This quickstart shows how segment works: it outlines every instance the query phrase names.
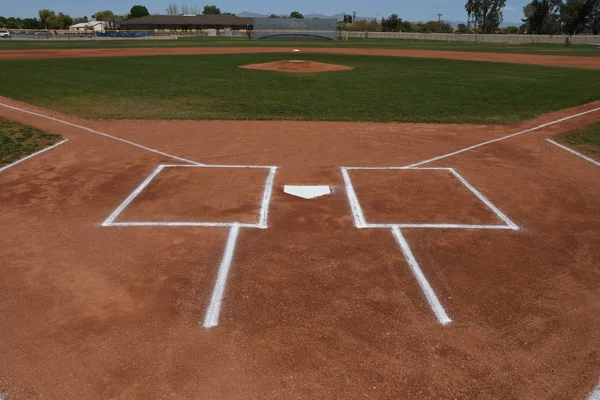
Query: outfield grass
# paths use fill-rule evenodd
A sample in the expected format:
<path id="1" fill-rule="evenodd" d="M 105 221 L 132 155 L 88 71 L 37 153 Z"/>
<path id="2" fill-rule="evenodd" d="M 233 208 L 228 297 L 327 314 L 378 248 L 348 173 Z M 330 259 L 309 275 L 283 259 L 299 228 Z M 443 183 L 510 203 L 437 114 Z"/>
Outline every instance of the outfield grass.
<path id="1" fill-rule="evenodd" d="M 577 151 L 585 154 L 599 161 L 600 161 L 600 123 L 596 123 L 580 129 L 555 137 L 557 141 Z"/>
<path id="2" fill-rule="evenodd" d="M 60 136 L 45 132 L 33 127 L 25 125 L 0 117 L 0 167 L 10 164 L 24 157 L 39 151 L 54 144 L 59 141 Z"/>
<path id="3" fill-rule="evenodd" d="M 187 37 L 174 40 L 34 40 L 0 40 L 0 50 L 45 49 L 71 49 L 118 48 L 175 47 L 326 47 L 349 48 L 373 48 L 441 50 L 454 51 L 534 54 L 582 56 L 600 57 L 600 46 L 592 45 L 577 45 L 565 46 L 561 44 L 533 44 L 457 42 L 426 40 L 388 39 L 352 39 L 348 41 L 281 41 L 275 40 L 265 41 L 242 38 L 218 38 Z"/>
<path id="4" fill-rule="evenodd" d="M 600 75 L 599 71 L 525 65 L 430 59 L 337 55 L 301 55 L 305 59 L 352 66 L 356 70 L 314 74 L 297 74 L 239 69 L 240 65 L 287 59 L 281 54 L 206 55 L 0 61 L 0 95 L 87 118 L 121 119 L 251 119 L 410 122 L 505 124 L 516 123 L 546 113 L 600 99 Z"/>

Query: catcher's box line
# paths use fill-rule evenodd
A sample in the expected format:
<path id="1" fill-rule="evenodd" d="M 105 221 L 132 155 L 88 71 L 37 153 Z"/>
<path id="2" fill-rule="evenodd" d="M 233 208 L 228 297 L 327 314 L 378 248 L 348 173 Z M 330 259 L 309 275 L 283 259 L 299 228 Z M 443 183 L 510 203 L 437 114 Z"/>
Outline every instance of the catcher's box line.
<path id="1" fill-rule="evenodd" d="M 1 103 L 0 106 L 1 106 L 28 114 L 33 115 L 57 122 L 80 129 L 125 143 L 142 149 L 148 151 L 164 156 L 181 161 L 196 165 L 204 165 L 204 164 L 173 155 L 121 138 L 108 134 L 89 128 L 63 120 L 35 112 Z"/>
<path id="2" fill-rule="evenodd" d="M 599 382 L 595 388 L 592 391 L 587 399 L 588 400 L 600 400 L 600 380 Z"/>
<path id="3" fill-rule="evenodd" d="M 546 139 L 548 142 L 571 153 L 587 161 L 598 166 L 600 166 L 600 162 L 599 162 L 588 157 L 574 150 L 555 141 L 550 139 Z"/>
<path id="4" fill-rule="evenodd" d="M 65 139 L 51 146 L 25 157 L 20 159 L 13 163 L 12 163 L 0 168 L 0 172 L 2 172 L 23 162 L 36 156 L 55 148 L 67 142 L 68 140 L 69 139 Z"/>

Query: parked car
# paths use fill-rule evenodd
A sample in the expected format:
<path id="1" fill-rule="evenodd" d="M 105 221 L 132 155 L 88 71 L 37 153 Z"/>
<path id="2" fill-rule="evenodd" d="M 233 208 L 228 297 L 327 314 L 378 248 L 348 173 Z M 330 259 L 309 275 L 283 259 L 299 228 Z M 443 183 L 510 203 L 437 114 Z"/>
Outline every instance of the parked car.
<path id="1" fill-rule="evenodd" d="M 11 35 L 9 31 L 5 30 L 0 30 L 0 38 L 9 39 L 11 38 Z"/>

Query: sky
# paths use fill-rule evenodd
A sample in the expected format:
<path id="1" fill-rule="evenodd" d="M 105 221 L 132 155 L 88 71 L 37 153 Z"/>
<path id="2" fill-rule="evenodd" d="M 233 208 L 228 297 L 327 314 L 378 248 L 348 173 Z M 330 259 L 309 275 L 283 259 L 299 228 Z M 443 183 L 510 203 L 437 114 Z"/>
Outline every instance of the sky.
<path id="1" fill-rule="evenodd" d="M 437 13 L 443 13 L 442 19 L 454 21 L 466 20 L 466 14 L 464 10 L 465 0 L 425 0 L 413 1 L 373 0 L 369 1 L 347 0 L 332 0 L 325 2 L 321 0 L 255 0 L 251 1 L 241 0 L 210 0 L 211 4 L 215 3 L 224 11 L 237 13 L 245 11 L 267 14 L 271 13 L 284 14 L 297 10 L 304 14 L 316 13 L 329 15 L 356 11 L 357 16 L 374 17 L 378 14 L 386 16 L 396 12 L 402 19 L 414 21 L 437 20 Z M 47 8 L 57 12 L 61 11 L 74 17 L 89 16 L 98 11 L 109 9 L 118 14 L 126 14 L 134 4 L 146 5 L 151 14 L 164 14 L 169 3 L 181 3 L 198 6 L 204 6 L 196 0 L 181 1 L 157 0 L 134 0 L 130 3 L 122 0 L 23 0 L 19 1 L 1 0 L 0 15 L 24 18 L 36 16 L 39 9 Z M 519 22 L 523 17 L 522 8 L 530 0 L 507 0 L 504 16 L 504 22 Z"/>

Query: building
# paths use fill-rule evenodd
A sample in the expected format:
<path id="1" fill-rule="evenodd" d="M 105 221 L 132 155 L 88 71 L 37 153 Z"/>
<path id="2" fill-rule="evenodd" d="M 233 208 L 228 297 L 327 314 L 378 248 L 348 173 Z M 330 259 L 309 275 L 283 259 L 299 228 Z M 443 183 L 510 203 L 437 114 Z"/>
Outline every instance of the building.
<path id="1" fill-rule="evenodd" d="M 103 32 L 107 29 L 108 25 L 106 22 L 102 21 L 91 21 L 89 22 L 76 24 L 69 27 L 69 30 L 74 31 L 90 31 Z"/>
<path id="2" fill-rule="evenodd" d="M 121 30 L 197 30 L 208 29 L 223 30 L 228 28 L 234 30 L 248 30 L 252 29 L 254 22 L 254 18 L 249 18 L 225 15 L 214 15 L 152 15 L 121 22 L 120 27 Z"/>
<path id="3" fill-rule="evenodd" d="M 320 19 L 316 18 L 306 19 L 284 18 L 256 18 L 254 21 L 254 28 L 253 35 L 255 39 L 312 40 L 336 40 L 337 26 L 337 19 Z"/>

